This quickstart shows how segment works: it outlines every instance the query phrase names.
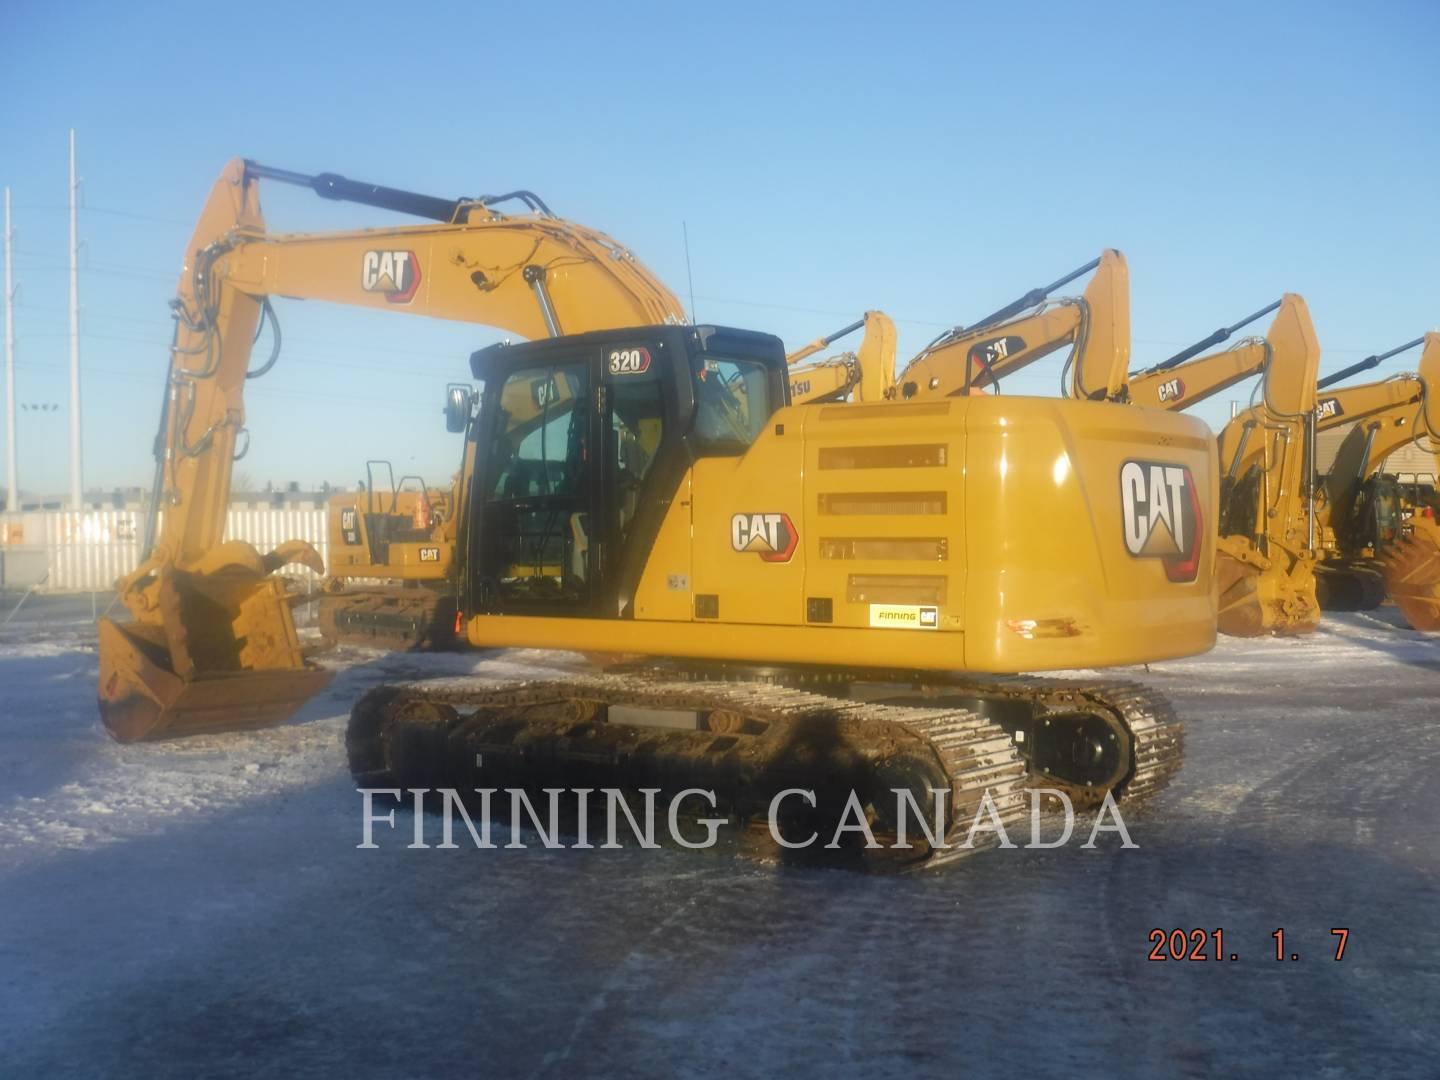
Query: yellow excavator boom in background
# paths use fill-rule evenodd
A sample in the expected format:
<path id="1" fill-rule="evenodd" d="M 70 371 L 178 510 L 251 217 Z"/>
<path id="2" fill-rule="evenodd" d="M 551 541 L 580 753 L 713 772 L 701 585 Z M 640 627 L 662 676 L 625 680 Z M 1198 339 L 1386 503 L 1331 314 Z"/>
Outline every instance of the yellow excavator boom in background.
<path id="1" fill-rule="evenodd" d="M 1069 344 L 1073 348 L 1063 376 L 1063 396 L 1081 400 L 1123 400 L 1127 380 L 1130 349 L 1129 290 L 1128 268 L 1121 252 L 1109 248 L 1096 259 L 1045 286 L 1037 288 L 970 325 L 945 331 L 915 356 L 897 378 L 897 396 L 903 400 L 958 396 L 995 388 L 1003 378 Z M 1092 277 L 1081 296 L 1051 299 L 1055 290 L 1093 271 Z"/>
<path id="2" fill-rule="evenodd" d="M 1258 339 L 1249 339 L 1230 349 L 1203 355 L 1206 350 L 1229 339 L 1236 331 L 1281 308 L 1283 298 L 1229 326 L 1223 327 L 1158 364 L 1130 375 L 1128 383 L 1129 400 L 1134 404 L 1174 410 L 1190 408 L 1263 371 L 1272 352 Z"/>
<path id="3" fill-rule="evenodd" d="M 236 159 L 228 165 L 212 190 L 186 251 L 175 307 L 175 332 L 157 447 L 156 477 L 143 561 L 117 588 L 134 621 L 100 620 L 100 698 L 101 717 L 117 739 L 135 740 L 217 728 L 264 726 L 282 719 L 328 680 L 328 674 L 306 662 L 282 583 L 270 573 L 291 561 L 322 571 L 320 556 L 307 544 L 289 541 L 266 555 L 223 535 L 235 449 L 245 430 L 243 395 L 246 380 L 269 369 L 248 370 L 260 318 L 274 318 L 270 296 L 290 296 L 487 325 L 532 338 L 620 326 L 683 322 L 682 305 L 629 251 L 604 234 L 554 217 L 539 198 L 525 191 L 475 199 L 448 200 L 353 182 L 330 173 L 312 177 Z M 324 197 L 357 202 L 429 219 L 429 224 L 322 234 L 269 235 L 259 205 L 261 178 L 308 186 Z M 533 212 L 512 217 L 494 205 L 516 199 Z"/>
<path id="4" fill-rule="evenodd" d="M 1264 338 L 1243 342 L 1230 351 L 1241 355 L 1223 363 L 1263 370 L 1258 403 L 1233 418 L 1220 435 L 1221 498 L 1219 556 L 1217 562 L 1221 632 L 1238 636 L 1309 633 L 1317 627 L 1320 615 L 1314 574 L 1317 546 L 1313 460 L 1315 398 L 1320 349 L 1305 300 L 1289 292 L 1271 309 L 1277 312 Z"/>
<path id="5" fill-rule="evenodd" d="M 880 311 L 866 311 L 862 318 L 787 355 L 791 400 L 796 404 L 849 401 L 875 403 L 894 397 L 896 333 L 893 321 Z M 865 332 L 858 350 L 807 362 L 835 342 L 862 328 Z"/>

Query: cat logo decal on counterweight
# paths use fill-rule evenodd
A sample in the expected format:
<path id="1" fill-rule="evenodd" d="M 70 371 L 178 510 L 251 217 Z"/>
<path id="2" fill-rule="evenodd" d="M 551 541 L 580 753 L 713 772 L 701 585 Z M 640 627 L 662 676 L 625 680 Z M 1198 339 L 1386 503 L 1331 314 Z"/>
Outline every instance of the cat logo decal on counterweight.
<path id="1" fill-rule="evenodd" d="M 1201 505 L 1193 476 L 1188 467 L 1165 462 L 1130 460 L 1123 464 L 1120 473 L 1124 541 L 1126 549 L 1133 558 L 1161 558 L 1168 581 L 1179 583 L 1192 582 L 1198 575 L 1203 527 Z"/>
<path id="2" fill-rule="evenodd" d="M 362 287 L 364 291 L 383 293 L 387 302 L 399 304 L 409 303 L 415 295 L 421 280 L 421 268 L 415 253 L 407 250 L 395 251 L 370 250 L 364 253 L 362 260 Z"/>
<path id="3" fill-rule="evenodd" d="M 737 552 L 755 552 L 765 562 L 784 563 L 791 560 L 798 544 L 798 532 L 786 513 L 736 513 L 731 520 L 731 537 L 732 549 Z"/>

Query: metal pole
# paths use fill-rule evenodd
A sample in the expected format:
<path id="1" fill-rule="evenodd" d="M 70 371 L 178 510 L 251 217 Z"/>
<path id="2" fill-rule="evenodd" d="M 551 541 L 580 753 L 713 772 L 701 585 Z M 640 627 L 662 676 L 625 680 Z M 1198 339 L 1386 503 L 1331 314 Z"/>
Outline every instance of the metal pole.
<path id="1" fill-rule="evenodd" d="M 14 362 L 14 335 L 13 312 L 14 291 L 12 261 L 11 190 L 7 187 L 4 194 L 5 223 L 4 242 L 5 335 L 6 431 L 6 471 L 7 509 L 13 511 L 20 509 L 18 482 Z"/>
<path id="2" fill-rule="evenodd" d="M 70 309 L 70 503 L 73 510 L 82 510 L 82 469 L 81 446 L 78 266 L 77 191 L 75 145 L 75 133 L 71 128 L 69 137 Z"/>

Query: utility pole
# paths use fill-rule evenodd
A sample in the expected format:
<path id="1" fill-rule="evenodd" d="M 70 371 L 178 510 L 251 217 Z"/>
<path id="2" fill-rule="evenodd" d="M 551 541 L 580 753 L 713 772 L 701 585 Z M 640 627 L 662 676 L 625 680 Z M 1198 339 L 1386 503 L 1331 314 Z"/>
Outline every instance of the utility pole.
<path id="1" fill-rule="evenodd" d="M 83 496 L 82 483 L 79 321 L 77 200 L 78 186 L 76 176 L 75 129 L 69 129 L 69 215 L 70 238 L 70 501 L 73 511 L 82 509 Z"/>
<path id="2" fill-rule="evenodd" d="M 4 263 L 6 422 L 6 479 L 7 503 L 5 508 L 14 511 L 20 508 L 18 484 L 15 388 L 14 373 L 14 339 L 13 306 L 14 300 L 11 209 L 10 189 L 6 186 L 4 194 Z"/>

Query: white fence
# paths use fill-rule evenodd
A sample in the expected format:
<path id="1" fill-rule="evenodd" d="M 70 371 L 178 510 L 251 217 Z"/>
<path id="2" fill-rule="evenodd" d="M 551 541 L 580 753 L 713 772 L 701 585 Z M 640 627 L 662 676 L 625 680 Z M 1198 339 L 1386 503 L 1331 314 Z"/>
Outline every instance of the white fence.
<path id="1" fill-rule="evenodd" d="M 46 591 L 108 591 L 117 579 L 132 571 L 139 563 L 144 527 L 143 510 L 110 510 L 77 512 L 61 511 L 0 513 L 0 586 L 9 589 L 37 587 Z M 235 507 L 227 513 L 226 538 L 248 541 L 264 554 L 285 540 L 296 539 L 310 542 L 328 562 L 325 509 L 251 508 Z M 289 567 L 286 572 L 308 577 L 310 571 L 297 565 Z"/>

